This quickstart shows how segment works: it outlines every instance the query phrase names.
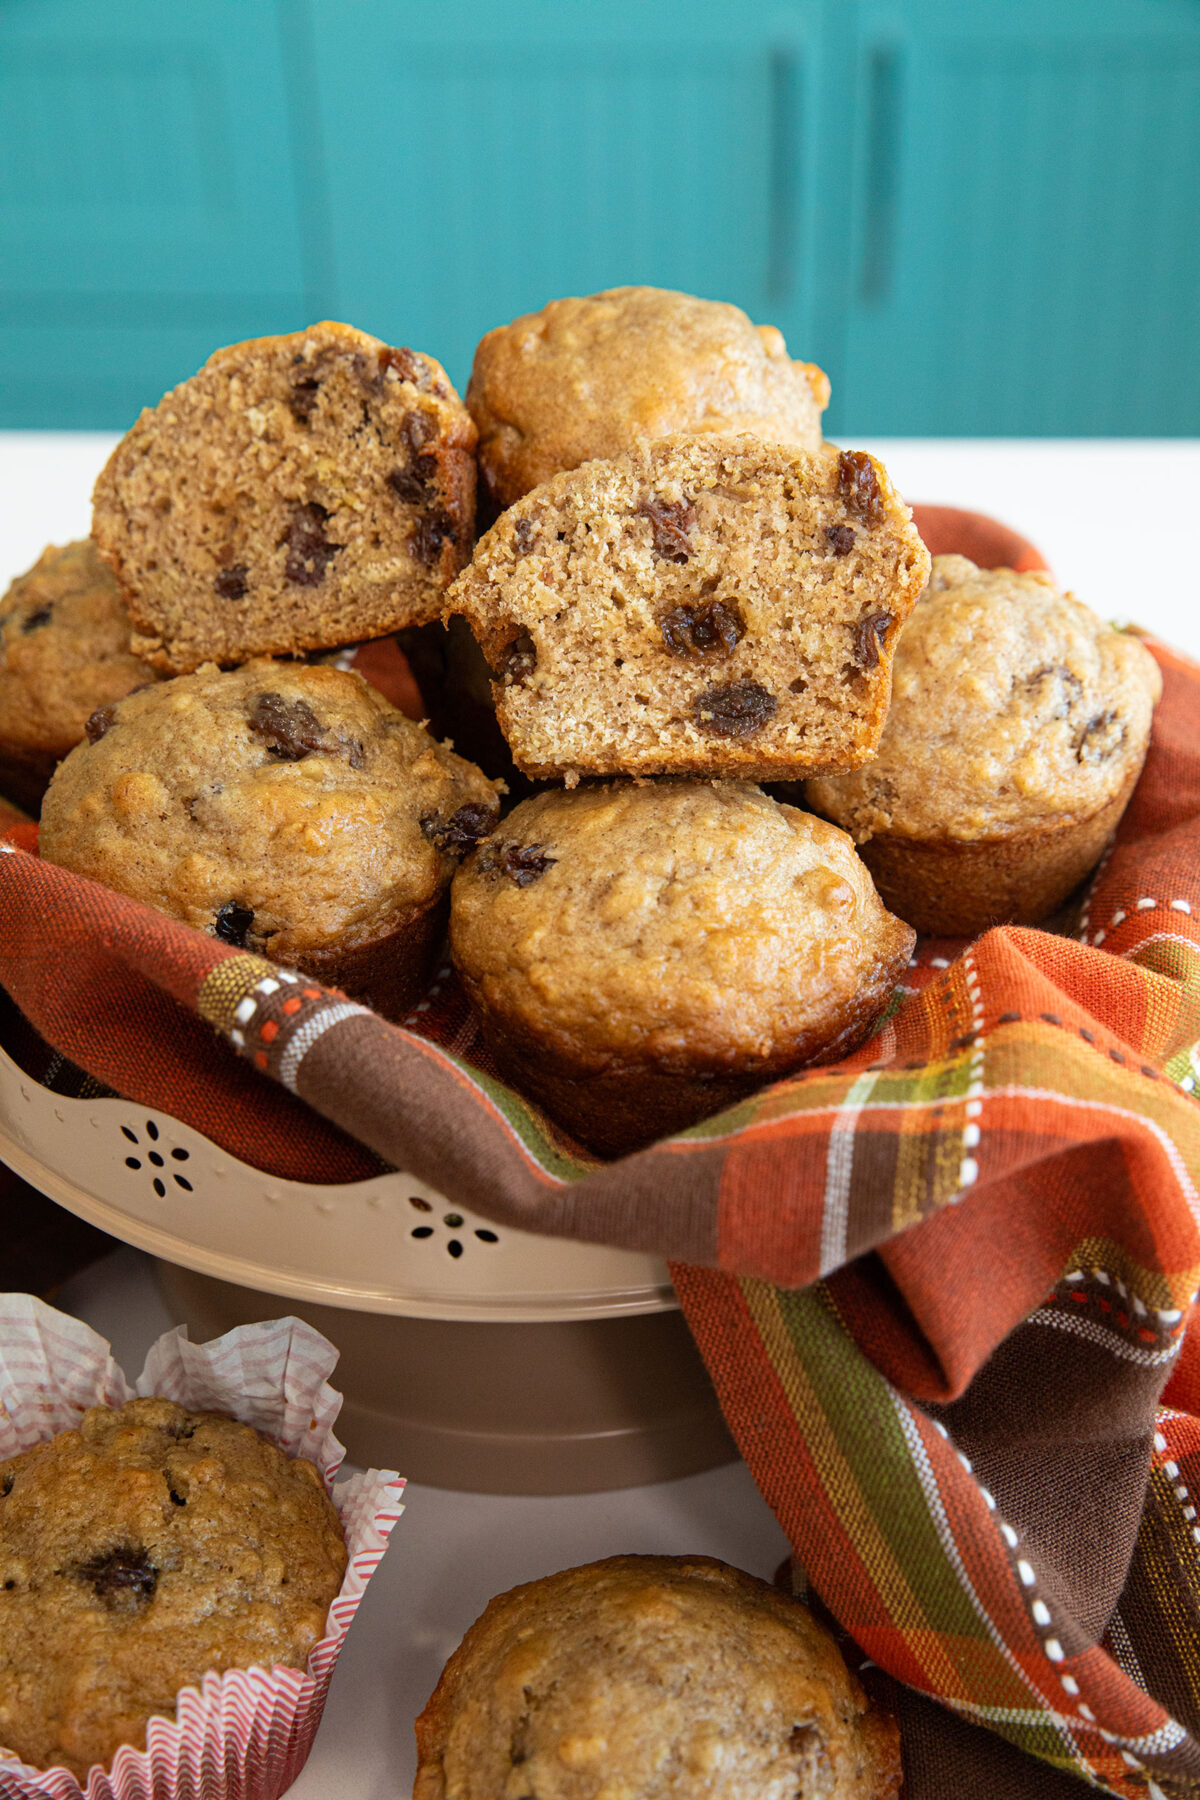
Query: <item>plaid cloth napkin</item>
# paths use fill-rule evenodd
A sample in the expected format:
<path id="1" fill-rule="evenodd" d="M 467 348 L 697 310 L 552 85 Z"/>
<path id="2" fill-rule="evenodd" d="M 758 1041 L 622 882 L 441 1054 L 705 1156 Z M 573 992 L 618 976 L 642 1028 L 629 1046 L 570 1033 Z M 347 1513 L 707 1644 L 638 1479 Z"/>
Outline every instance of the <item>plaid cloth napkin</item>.
<path id="1" fill-rule="evenodd" d="M 1200 668 L 1153 642 L 1166 681 L 1149 761 L 1115 848 L 1062 933 L 1004 927 L 973 943 L 923 941 L 888 1022 L 853 1058 L 786 1079 L 718 1118 L 612 1166 L 596 1164 L 495 1078 L 453 979 L 444 973 L 402 1030 L 314 984 L 37 860 L 33 826 L 14 825 L 0 854 L 0 981 L 40 1036 L 102 1083 L 183 1119 L 250 1163 L 296 1180 L 350 1182 L 393 1163 L 505 1225 L 663 1252 L 735 1436 L 819 1600 L 854 1642 L 902 1721 L 910 1800 L 1061 1796 L 1079 1792 L 1077 1777 L 1119 1796 L 1200 1795 L 1200 1334 L 1184 1337 L 1200 1274 L 1200 1115 L 1194 1095 L 1200 1027 Z M 37 1040 L 23 1025 L 7 1036 L 33 1067 Z"/>

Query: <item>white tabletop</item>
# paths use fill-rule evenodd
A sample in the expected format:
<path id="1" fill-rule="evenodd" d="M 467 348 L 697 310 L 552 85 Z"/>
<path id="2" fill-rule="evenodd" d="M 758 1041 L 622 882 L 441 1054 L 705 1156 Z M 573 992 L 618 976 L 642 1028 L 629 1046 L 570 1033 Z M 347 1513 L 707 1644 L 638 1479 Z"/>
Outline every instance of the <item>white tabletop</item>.
<path id="1" fill-rule="evenodd" d="M 907 499 L 988 512 L 1036 543 L 1064 586 L 1106 617 L 1135 620 L 1188 651 L 1200 655 L 1200 566 L 1197 562 L 1195 520 L 1200 508 L 1200 440 L 895 440 L 867 440 L 864 445 L 883 460 Z M 91 485 L 116 439 L 115 434 L 0 432 L 0 587 L 28 566 L 48 542 L 63 543 L 88 533 Z"/>
<path id="2" fill-rule="evenodd" d="M 786 1552 L 785 1539 L 742 1464 L 677 1482 L 608 1494 L 556 1499 L 494 1498 L 409 1486 L 409 1505 L 347 1640 L 313 1756 L 292 1792 L 302 1800 L 391 1800 L 409 1790 L 414 1763 L 411 1729 L 446 1656 L 491 1595 L 528 1578 L 619 1551 L 704 1552 L 768 1577 Z M 1105 616 L 1136 619 L 1192 653 L 1200 653 L 1200 584 L 1194 554 L 1194 511 L 1200 487 L 1200 442 L 900 441 L 870 442 L 908 498 L 987 511 L 1035 541 L 1063 583 Z M 0 433 L 0 584 L 29 565 L 47 542 L 65 542 L 88 531 L 90 486 L 115 438 L 104 434 Z M 136 1376 L 151 1340 L 170 1324 L 145 1258 L 123 1250 L 67 1286 L 58 1302 L 108 1336 L 128 1373 Z"/>

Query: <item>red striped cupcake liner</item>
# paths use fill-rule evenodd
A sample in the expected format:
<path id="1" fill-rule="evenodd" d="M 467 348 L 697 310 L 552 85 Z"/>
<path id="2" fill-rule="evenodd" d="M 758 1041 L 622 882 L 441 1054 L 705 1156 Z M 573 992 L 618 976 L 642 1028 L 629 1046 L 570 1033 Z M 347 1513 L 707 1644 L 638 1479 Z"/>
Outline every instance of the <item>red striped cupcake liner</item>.
<path id="1" fill-rule="evenodd" d="M 82 1323 L 25 1294 L 0 1296 L 0 1461 L 72 1426 L 92 1404 L 117 1406 L 138 1395 L 160 1394 L 192 1409 L 221 1411 L 255 1427 L 291 1456 L 303 1456 L 317 1465 L 342 1524 L 349 1554 L 345 1578 L 304 1672 L 281 1666 L 211 1673 L 178 1696 L 175 1717 L 150 1719 L 145 1750 L 122 1745 L 109 1768 L 93 1767 L 84 1786 L 65 1768 L 38 1771 L 0 1747 L 0 1800 L 274 1800 L 295 1781 L 311 1750 L 338 1655 L 371 1576 L 379 1565 L 400 1512 L 404 1481 L 392 1471 L 369 1470 L 334 1484 L 345 1454 L 332 1429 L 343 1401 L 327 1381 L 339 1354 L 321 1334 L 294 1317 L 238 1328 L 206 1345 L 192 1345 L 181 1327 L 153 1344 L 141 1375 L 131 1387 L 103 1339 Z"/>

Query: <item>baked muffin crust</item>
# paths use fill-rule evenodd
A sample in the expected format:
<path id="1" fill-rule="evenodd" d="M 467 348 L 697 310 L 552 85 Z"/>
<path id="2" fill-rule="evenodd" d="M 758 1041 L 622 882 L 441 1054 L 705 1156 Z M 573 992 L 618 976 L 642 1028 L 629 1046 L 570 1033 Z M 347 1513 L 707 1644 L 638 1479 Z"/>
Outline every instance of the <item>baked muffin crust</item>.
<path id="1" fill-rule="evenodd" d="M 447 595 L 445 613 L 465 615 L 493 671 L 497 717 L 520 770 L 573 783 L 582 774 L 682 774 L 787 780 L 821 771 L 856 767 L 875 751 L 888 701 L 892 645 L 928 577 L 929 557 L 881 465 L 864 453 L 827 450 L 813 455 L 748 437 L 702 436 L 666 438 L 624 457 L 559 474 L 509 509 L 477 545 L 473 561 Z"/>
<path id="2" fill-rule="evenodd" d="M 60 547 L 48 546 L 30 570 L 15 579 L 0 602 L 0 762 L 13 761 L 41 769 L 43 786 L 57 761 L 83 739 L 86 721 L 97 708 L 115 702 L 135 687 L 159 679 L 155 671 L 130 650 L 131 620 L 120 589 L 89 538 Z"/>
<path id="3" fill-rule="evenodd" d="M 790 361 L 783 335 L 773 326 L 756 327 L 738 307 L 671 291 L 633 285 L 582 298 L 563 298 L 488 333 L 478 347 L 465 401 L 480 431 L 479 467 L 494 510 L 499 511 L 554 474 L 593 459 L 618 457 L 639 441 L 682 432 L 741 432 L 815 451 L 821 443 L 821 414 L 829 399 L 829 381 L 815 365 Z"/>
<path id="4" fill-rule="evenodd" d="M 82 1779 L 93 1763 L 108 1764 L 121 1743 L 143 1746 L 149 1716 L 174 1716 L 178 1690 L 198 1682 L 205 1672 L 279 1663 L 303 1670 L 341 1583 L 347 1557 L 340 1523 L 313 1464 L 290 1459 L 252 1428 L 215 1413 L 190 1412 L 170 1400 L 145 1397 L 115 1409 L 92 1407 L 78 1425 L 0 1465 L 0 1743 L 37 1768 L 63 1765 Z"/>
<path id="5" fill-rule="evenodd" d="M 197 927 L 287 963 L 373 941 L 402 927 L 446 890 L 458 854 L 489 828 L 499 810 L 494 784 L 394 708 L 359 676 L 336 669 L 257 659 L 232 672 L 208 667 L 128 698 L 95 718 L 85 742 L 61 765 L 46 796 L 40 848 L 45 857 Z"/>
<path id="6" fill-rule="evenodd" d="M 1162 675 L 1141 641 L 1111 627 L 1043 574 L 980 569 L 961 556 L 935 558 L 928 588 L 901 632 L 894 659 L 892 701 L 876 757 L 853 773 L 814 779 L 807 789 L 810 802 L 864 843 L 877 834 L 972 841 L 1003 838 L 1012 832 L 1090 816 L 1112 801 L 1144 758 Z"/>
<path id="7" fill-rule="evenodd" d="M 437 616 L 443 588 L 469 557 L 474 522 L 475 428 L 440 365 L 433 358 L 391 346 L 341 323 L 323 322 L 302 332 L 227 346 L 141 417 L 114 451 L 94 490 L 93 536 L 126 595 L 135 623 L 134 651 L 168 672 L 188 672 L 204 661 L 237 662 L 254 655 L 337 647 Z"/>
<path id="8" fill-rule="evenodd" d="M 890 1800 L 900 1791 L 901 1769 L 896 1726 L 869 1703 L 832 1640 L 804 1606 L 748 1575 L 706 1557 L 617 1556 L 520 1586 L 492 1600 L 451 1658 L 416 1728 L 419 1760 L 413 1800 L 618 1800 L 705 1793 L 723 1800 Z"/>
<path id="9" fill-rule="evenodd" d="M 885 1004 L 914 944 L 911 930 L 888 914 L 845 833 L 741 783 L 668 781 L 547 791 L 521 803 L 459 871 L 452 890 L 451 938 L 453 958 L 502 1068 L 585 1142 L 610 1154 L 694 1122 L 778 1072 L 846 1052 L 866 1034 Z"/>

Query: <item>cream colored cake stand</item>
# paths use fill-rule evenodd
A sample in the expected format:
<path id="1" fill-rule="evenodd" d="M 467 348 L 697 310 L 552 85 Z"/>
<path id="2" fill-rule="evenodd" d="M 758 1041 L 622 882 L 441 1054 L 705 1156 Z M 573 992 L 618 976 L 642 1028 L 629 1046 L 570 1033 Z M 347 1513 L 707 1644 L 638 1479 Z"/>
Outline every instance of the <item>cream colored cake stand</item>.
<path id="1" fill-rule="evenodd" d="M 0 1047 L 0 1159 L 49 1197 L 113 1235 L 154 1255 L 167 1302 L 198 1338 L 247 1320 L 295 1312 L 323 1330 L 342 1351 L 337 1380 L 346 1397 L 341 1432 L 354 1459 L 397 1466 L 417 1481 L 496 1492 L 550 1493 L 628 1486 L 708 1468 L 735 1455 L 702 1365 L 681 1318 L 664 1263 L 647 1255 L 547 1238 L 492 1225 L 402 1172 L 344 1185 L 318 1186 L 266 1176 L 167 1114 L 120 1099 L 73 1099 L 56 1094 L 32 1079 Z"/>

